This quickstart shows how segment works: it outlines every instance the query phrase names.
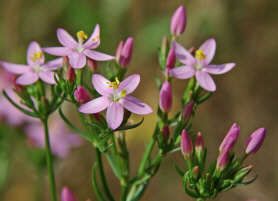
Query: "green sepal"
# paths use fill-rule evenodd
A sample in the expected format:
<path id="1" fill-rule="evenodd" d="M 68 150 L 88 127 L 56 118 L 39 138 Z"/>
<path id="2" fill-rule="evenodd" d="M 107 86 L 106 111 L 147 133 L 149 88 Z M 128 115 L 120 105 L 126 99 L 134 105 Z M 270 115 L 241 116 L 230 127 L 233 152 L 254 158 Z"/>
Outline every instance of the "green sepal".
<path id="1" fill-rule="evenodd" d="M 143 117 L 138 123 L 132 125 L 122 126 L 118 128 L 115 130 L 113 131 L 122 131 L 131 129 L 135 128 L 139 126 L 143 123 L 144 119 Z"/>

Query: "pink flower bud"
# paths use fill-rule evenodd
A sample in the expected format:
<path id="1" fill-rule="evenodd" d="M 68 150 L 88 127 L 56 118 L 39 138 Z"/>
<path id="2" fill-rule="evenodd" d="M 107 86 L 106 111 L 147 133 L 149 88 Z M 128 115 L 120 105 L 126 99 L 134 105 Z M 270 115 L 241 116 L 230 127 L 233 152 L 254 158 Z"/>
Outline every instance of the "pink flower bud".
<path id="1" fill-rule="evenodd" d="M 219 148 L 220 153 L 221 152 L 226 150 L 230 151 L 233 147 L 236 142 L 240 131 L 240 127 L 235 123 L 234 123 L 229 130 L 222 142 Z"/>
<path id="2" fill-rule="evenodd" d="M 123 45 L 122 41 L 121 41 L 117 49 L 116 54 L 116 59 L 119 65 L 123 67 L 125 67 L 130 63 L 133 51 L 133 47 L 134 41 L 132 37 L 129 37 Z"/>
<path id="3" fill-rule="evenodd" d="M 204 143 L 203 138 L 201 132 L 198 132 L 197 136 L 196 137 L 195 146 L 195 150 L 197 155 L 200 156 L 201 153 L 204 149 Z"/>
<path id="4" fill-rule="evenodd" d="M 185 156 L 190 156 L 193 152 L 193 147 L 191 139 L 186 130 L 185 129 L 182 131 L 181 140 L 181 146 L 180 144 L 182 152 Z"/>
<path id="5" fill-rule="evenodd" d="M 170 83 L 167 81 L 165 82 L 164 82 L 160 90 L 160 98 L 159 105 L 162 111 L 167 112 L 171 109 L 172 103 L 172 91 Z"/>
<path id="6" fill-rule="evenodd" d="M 166 62 L 166 70 L 167 72 L 176 66 L 175 65 L 176 60 L 174 48 L 172 47 L 169 52 L 168 55 Z"/>
<path id="7" fill-rule="evenodd" d="M 229 157 L 230 155 L 229 150 L 224 150 L 224 151 L 220 153 L 217 159 L 217 162 L 216 169 L 221 172 L 223 169 L 227 167 L 229 161 Z"/>
<path id="8" fill-rule="evenodd" d="M 87 64 L 88 62 L 88 67 L 90 70 L 90 71 L 94 73 L 97 69 L 98 65 L 97 61 L 96 61 L 92 59 L 90 59 L 88 58 Z"/>
<path id="9" fill-rule="evenodd" d="M 172 17 L 171 22 L 171 33 L 174 35 L 181 35 L 185 30 L 187 21 L 186 16 L 186 12 L 184 6 L 180 6 L 175 12 Z"/>
<path id="10" fill-rule="evenodd" d="M 61 195 L 61 200 L 64 201 L 77 201 L 74 195 L 70 190 L 68 187 L 64 187 L 62 190 Z"/>
<path id="11" fill-rule="evenodd" d="M 193 171 L 193 177 L 196 178 L 199 176 L 200 170 L 199 166 L 194 166 Z"/>
<path id="12" fill-rule="evenodd" d="M 67 71 L 66 75 L 67 79 L 70 83 L 74 82 L 76 79 L 76 75 L 74 69 L 70 66 Z"/>
<path id="13" fill-rule="evenodd" d="M 193 100 L 189 102 L 184 108 L 182 112 L 182 116 L 184 120 L 185 121 L 189 119 L 192 113 L 194 105 L 194 101 Z"/>
<path id="14" fill-rule="evenodd" d="M 169 137 L 169 132 L 170 134 L 169 127 L 167 124 L 165 125 L 164 126 L 161 133 L 163 137 L 163 138 L 167 140 Z"/>
<path id="15" fill-rule="evenodd" d="M 80 86 L 78 86 L 74 93 L 74 96 L 77 102 L 83 104 L 89 101 L 90 101 L 90 97 L 87 91 L 84 87 Z"/>
<path id="16" fill-rule="evenodd" d="M 246 146 L 246 151 L 245 149 L 246 154 L 255 153 L 259 150 L 262 145 L 263 142 L 265 137 L 266 131 L 266 129 L 264 128 L 260 128 L 258 129 L 252 133 L 250 137 L 248 139 L 245 146 Z"/>

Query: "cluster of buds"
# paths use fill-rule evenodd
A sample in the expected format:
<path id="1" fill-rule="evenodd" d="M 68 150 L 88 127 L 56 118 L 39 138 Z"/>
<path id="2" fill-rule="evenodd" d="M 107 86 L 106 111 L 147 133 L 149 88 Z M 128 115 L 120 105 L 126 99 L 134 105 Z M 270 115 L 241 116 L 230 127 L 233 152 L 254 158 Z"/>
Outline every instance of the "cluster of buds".
<path id="1" fill-rule="evenodd" d="M 257 178 L 255 177 L 249 181 L 244 181 L 245 177 L 252 171 L 253 165 L 244 166 L 243 163 L 247 156 L 258 151 L 264 141 L 265 135 L 265 128 L 260 128 L 253 132 L 246 142 L 245 151 L 243 155 L 237 158 L 232 150 L 238 138 L 240 129 L 237 124 L 233 124 L 219 147 L 219 154 L 216 161 L 215 161 L 209 166 L 208 170 L 205 170 L 206 153 L 206 149 L 204 146 L 204 142 L 201 133 L 198 133 L 195 137 L 195 143 L 193 144 L 190 135 L 184 130 L 182 131 L 181 140 L 181 149 L 185 159 L 187 171 L 184 173 L 180 170 L 178 170 L 183 177 L 184 188 L 187 193 L 193 197 L 206 199 L 207 198 L 212 198 L 216 197 L 218 193 L 235 187 L 239 185 L 249 184 Z"/>

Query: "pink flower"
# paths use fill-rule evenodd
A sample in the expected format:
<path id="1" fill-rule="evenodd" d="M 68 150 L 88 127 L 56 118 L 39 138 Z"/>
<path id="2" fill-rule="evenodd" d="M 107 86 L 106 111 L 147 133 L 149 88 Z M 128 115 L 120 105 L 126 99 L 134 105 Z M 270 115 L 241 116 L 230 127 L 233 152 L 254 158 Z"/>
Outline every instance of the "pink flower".
<path id="1" fill-rule="evenodd" d="M 245 149 L 246 154 L 255 153 L 259 150 L 263 143 L 265 137 L 266 131 L 266 129 L 264 128 L 260 128 L 258 129 L 252 133 L 250 137 L 248 139 L 246 143 L 246 151 Z"/>
<path id="2" fill-rule="evenodd" d="M 124 108 L 133 113 L 142 115 L 152 113 L 151 107 L 132 96 L 128 95 L 136 89 L 140 81 L 140 75 L 137 74 L 131 75 L 121 82 L 116 78 L 117 81 L 111 82 L 102 76 L 98 74 L 94 74 L 92 77 L 92 83 L 97 92 L 102 95 L 101 97 L 94 99 L 87 103 L 83 105 L 79 108 L 79 112 L 89 114 L 101 112 L 107 108 L 106 117 L 107 122 L 109 127 L 114 130 L 120 126 L 123 120 L 124 112 Z"/>
<path id="3" fill-rule="evenodd" d="M 221 152 L 226 150 L 230 151 L 232 149 L 236 142 L 240 131 L 240 127 L 235 123 L 234 123 L 229 130 L 222 142 L 219 148 L 220 153 Z"/>
<path id="4" fill-rule="evenodd" d="M 76 134 L 75 134 L 68 130 L 62 120 L 54 118 L 56 119 L 52 121 L 51 121 L 49 125 L 49 130 L 50 144 L 53 154 L 61 158 L 65 158 L 69 153 L 71 148 L 80 146 L 82 142 L 82 140 L 80 136 Z M 44 130 L 41 124 L 37 123 L 38 124 L 32 124 L 28 125 L 25 129 L 26 135 L 27 133 L 28 141 L 34 146 L 40 148 L 45 148 L 45 145 Z"/>
<path id="5" fill-rule="evenodd" d="M 80 86 L 78 86 L 74 93 L 74 96 L 77 102 L 83 104 L 88 102 L 89 100 L 90 102 L 90 97 L 88 92 L 84 87 Z"/>
<path id="6" fill-rule="evenodd" d="M 130 63 L 133 51 L 133 47 L 134 41 L 132 37 L 130 37 L 126 40 L 125 44 L 122 40 L 119 44 L 116 53 L 116 59 L 119 65 L 123 67 L 125 67 Z"/>
<path id="7" fill-rule="evenodd" d="M 65 30 L 61 28 L 57 29 L 57 35 L 59 42 L 64 46 L 62 47 L 51 47 L 43 48 L 44 51 L 49 54 L 59 56 L 68 56 L 69 60 L 69 64 L 74 68 L 78 69 L 83 68 L 86 64 L 86 57 L 88 57 L 94 60 L 99 61 L 105 61 L 114 59 L 114 57 L 109 55 L 92 50 L 100 46 L 100 30 L 99 25 L 96 25 L 96 26 L 93 33 L 87 41 L 88 36 L 82 31 L 77 32 L 77 34 L 78 42 L 74 40 L 74 38 Z M 83 41 L 87 40 L 85 43 Z"/>
<path id="8" fill-rule="evenodd" d="M 210 65 L 215 53 L 216 47 L 216 43 L 215 39 L 211 38 L 204 42 L 201 46 L 195 53 L 195 58 L 184 48 L 179 44 L 177 42 L 173 42 L 173 46 L 175 50 L 176 57 L 185 65 L 180 67 L 172 69 L 170 72 L 170 75 L 179 79 L 187 79 L 195 76 L 198 82 L 201 87 L 208 91 L 216 91 L 216 86 L 210 74 L 222 74 L 227 72 L 231 70 L 235 65 L 235 63 L 229 63 L 218 65 Z"/>
<path id="9" fill-rule="evenodd" d="M 181 35 L 184 31 L 186 27 L 187 20 L 186 16 L 186 12 L 184 6 L 180 6 L 175 12 L 172 17 L 171 22 L 171 33 L 174 35 Z"/>
<path id="10" fill-rule="evenodd" d="M 170 83 L 167 81 L 165 81 L 162 86 L 160 90 L 160 94 L 159 105 L 161 110 L 165 112 L 169 112 L 171 108 L 172 104 L 172 91 Z"/>
<path id="11" fill-rule="evenodd" d="M 63 187 L 61 194 L 61 200 L 64 201 L 77 201 L 74 195 L 71 190 L 67 187 Z"/>
<path id="12" fill-rule="evenodd" d="M 192 141 L 186 130 L 184 129 L 182 132 L 180 145 L 181 147 L 182 153 L 186 156 L 190 156 L 193 152 L 193 148 Z"/>
<path id="13" fill-rule="evenodd" d="M 45 82 L 51 84 L 55 84 L 54 74 L 55 73 L 51 71 L 61 67 L 62 67 L 63 60 L 61 58 L 45 63 L 45 58 L 40 46 L 37 42 L 31 42 L 28 48 L 27 53 L 27 65 L 15 64 L 7 62 L 0 61 L 0 66 L 4 67 L 6 70 L 12 73 L 21 75 L 16 79 L 16 83 L 22 85 L 29 85 L 35 83 L 39 78 Z"/>

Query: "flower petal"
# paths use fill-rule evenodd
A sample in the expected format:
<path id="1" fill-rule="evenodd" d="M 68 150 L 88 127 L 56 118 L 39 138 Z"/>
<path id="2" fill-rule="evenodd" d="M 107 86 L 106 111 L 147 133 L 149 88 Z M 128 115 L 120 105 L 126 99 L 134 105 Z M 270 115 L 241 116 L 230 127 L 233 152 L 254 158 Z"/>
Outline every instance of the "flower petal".
<path id="1" fill-rule="evenodd" d="M 16 79 L 16 83 L 22 85 L 29 85 L 35 83 L 39 78 L 38 74 L 33 72 L 26 72 Z"/>
<path id="2" fill-rule="evenodd" d="M 49 54 L 57 56 L 66 56 L 70 55 L 73 51 L 70 49 L 66 47 L 45 47 L 47 48 L 43 48 L 43 51 Z"/>
<path id="3" fill-rule="evenodd" d="M 110 101 L 107 97 L 103 96 L 101 96 L 86 103 L 81 106 L 80 106 L 78 111 L 82 113 L 89 114 L 97 113 L 102 111 L 107 108 L 110 102 Z"/>
<path id="4" fill-rule="evenodd" d="M 153 112 L 152 108 L 148 105 L 142 102 L 136 98 L 132 96 L 128 96 L 122 99 L 121 98 L 121 102 L 124 108 L 133 113 L 142 115 L 145 114 L 149 114 Z"/>
<path id="5" fill-rule="evenodd" d="M 27 63 L 30 65 L 38 64 L 40 65 L 44 64 L 45 59 L 44 54 L 43 55 L 42 50 L 40 46 L 37 42 L 34 41 L 30 43 L 27 51 Z M 42 53 L 42 54 L 40 58 L 37 60 L 33 60 L 34 54 L 41 52 L 39 53 Z"/>
<path id="6" fill-rule="evenodd" d="M 25 73 L 30 70 L 29 66 L 25 65 L 17 64 L 10 63 L 8 62 L 4 62 L 0 61 L 0 67 L 6 68 L 4 69 L 12 73 L 17 74 L 21 74 Z"/>
<path id="7" fill-rule="evenodd" d="M 115 59 L 115 57 L 114 56 L 110 56 L 110 55 L 99 52 L 92 50 L 86 49 L 85 51 L 84 49 L 84 54 L 90 58 L 97 61 L 106 61 Z"/>
<path id="8" fill-rule="evenodd" d="M 84 48 L 89 49 L 93 49 L 97 48 L 100 44 L 100 28 L 98 24 L 95 27 L 94 31 L 88 40 L 85 42 L 84 47 Z"/>
<path id="9" fill-rule="evenodd" d="M 123 120 L 124 112 L 123 108 L 121 104 L 117 102 L 110 102 L 112 103 L 108 106 L 106 114 L 106 120 L 108 124 L 109 127 L 113 130 L 114 130 L 120 126 Z"/>
<path id="10" fill-rule="evenodd" d="M 175 51 L 175 54 L 176 56 L 183 64 L 188 65 L 193 65 L 196 61 L 195 59 L 183 46 L 176 42 L 172 42 L 174 43 L 172 45 Z"/>
<path id="11" fill-rule="evenodd" d="M 48 71 L 43 71 L 39 73 L 39 77 L 42 78 L 40 79 L 49 84 L 56 84 L 54 77 L 55 76 L 54 72 Z"/>
<path id="12" fill-rule="evenodd" d="M 235 63 L 226 63 L 228 64 L 216 65 L 209 65 L 204 68 L 205 71 L 212 74 L 223 74 L 231 70 L 235 65 Z"/>
<path id="13" fill-rule="evenodd" d="M 207 72 L 203 71 L 197 71 L 196 74 L 196 78 L 201 87 L 208 91 L 212 91 L 212 92 L 216 90 L 216 86 L 212 78 Z"/>
<path id="14" fill-rule="evenodd" d="M 92 83 L 96 91 L 100 94 L 106 96 L 108 96 L 113 93 L 113 88 L 109 86 L 110 81 L 106 79 L 106 78 L 99 74 L 93 74 L 92 77 Z"/>
<path id="15" fill-rule="evenodd" d="M 60 43 L 64 46 L 72 49 L 77 47 L 78 45 L 78 44 L 69 33 L 65 30 L 61 28 L 58 28 L 57 31 L 57 36 Z"/>
<path id="16" fill-rule="evenodd" d="M 74 68 L 78 69 L 83 68 L 86 64 L 86 56 L 84 54 L 76 52 L 73 52 L 68 56 L 70 65 Z"/>
<path id="17" fill-rule="evenodd" d="M 173 68 L 175 69 L 170 70 L 170 75 L 176 78 L 181 79 L 187 79 L 193 77 L 195 73 L 195 69 L 193 67 L 189 66 L 180 66 L 182 67 Z"/>
<path id="18" fill-rule="evenodd" d="M 205 52 L 203 52 L 206 56 L 206 58 L 202 61 L 204 65 L 208 65 L 212 60 L 215 54 L 216 48 L 216 42 L 214 38 L 211 38 L 209 39 L 203 43 L 199 49 L 200 51 L 201 49 Z"/>
<path id="19" fill-rule="evenodd" d="M 140 81 L 140 75 L 138 74 L 134 74 L 129 76 L 121 82 L 119 86 L 119 90 L 126 90 L 126 94 L 129 94 L 133 92 L 137 87 Z"/>
<path id="20" fill-rule="evenodd" d="M 44 67 L 48 69 L 55 70 L 61 68 L 63 65 L 63 58 L 57 58 L 59 59 L 55 59 L 46 63 L 44 66 Z"/>

